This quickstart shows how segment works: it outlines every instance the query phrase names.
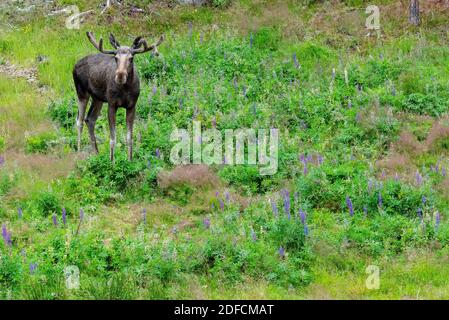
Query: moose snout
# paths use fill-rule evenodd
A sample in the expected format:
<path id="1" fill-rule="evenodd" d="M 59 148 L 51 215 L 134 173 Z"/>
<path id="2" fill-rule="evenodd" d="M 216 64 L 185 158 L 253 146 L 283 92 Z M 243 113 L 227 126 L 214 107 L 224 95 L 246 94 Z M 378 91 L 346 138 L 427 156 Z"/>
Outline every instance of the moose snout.
<path id="1" fill-rule="evenodd" d="M 118 84 L 124 84 L 126 83 L 128 74 L 125 72 L 121 71 L 117 71 L 115 77 L 115 82 Z"/>

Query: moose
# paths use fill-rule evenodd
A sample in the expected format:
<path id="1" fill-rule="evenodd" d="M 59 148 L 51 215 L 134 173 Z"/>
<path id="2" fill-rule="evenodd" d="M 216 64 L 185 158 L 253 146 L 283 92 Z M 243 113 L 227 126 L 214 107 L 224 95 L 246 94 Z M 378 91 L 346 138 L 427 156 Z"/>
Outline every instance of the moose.
<path id="1" fill-rule="evenodd" d="M 92 148 L 98 155 L 98 149 L 95 134 L 95 125 L 104 103 L 108 102 L 108 116 L 110 135 L 110 159 L 113 163 L 116 140 L 116 114 L 119 107 L 124 107 L 126 111 L 126 117 L 128 156 L 128 160 L 132 161 L 133 151 L 133 126 L 136 112 L 135 108 L 140 92 L 140 83 L 136 67 L 133 62 L 134 55 L 143 53 L 153 50 L 155 55 L 159 54 L 156 48 L 165 40 L 162 35 L 157 42 L 149 46 L 144 38 L 140 36 L 135 39 L 130 47 L 121 46 L 112 34 L 109 35 L 109 40 L 114 50 L 103 50 L 103 38 L 97 42 L 92 32 L 87 32 L 88 39 L 100 53 L 86 56 L 76 63 L 73 70 L 73 76 L 78 102 L 78 114 L 76 122 L 78 133 L 78 151 L 81 151 L 81 140 L 84 120 L 87 123 Z M 89 98 L 93 98 L 86 118 L 85 116 Z"/>

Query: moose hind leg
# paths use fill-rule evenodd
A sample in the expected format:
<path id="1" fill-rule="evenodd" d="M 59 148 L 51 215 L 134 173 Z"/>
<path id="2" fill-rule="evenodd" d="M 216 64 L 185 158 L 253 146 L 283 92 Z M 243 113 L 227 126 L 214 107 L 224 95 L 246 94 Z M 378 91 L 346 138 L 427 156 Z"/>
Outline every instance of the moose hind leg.
<path id="1" fill-rule="evenodd" d="M 78 94 L 78 113 L 76 122 L 78 135 L 77 144 L 77 148 L 79 153 L 81 150 L 81 142 L 83 127 L 86 109 L 88 103 L 89 97 L 90 96 L 82 97 Z"/>
<path id="2" fill-rule="evenodd" d="M 96 122 L 101 112 L 103 102 L 99 100 L 93 98 L 92 101 L 87 117 L 85 121 L 88 127 L 91 144 L 93 151 L 98 154 L 98 148 L 95 135 L 95 128 Z"/>

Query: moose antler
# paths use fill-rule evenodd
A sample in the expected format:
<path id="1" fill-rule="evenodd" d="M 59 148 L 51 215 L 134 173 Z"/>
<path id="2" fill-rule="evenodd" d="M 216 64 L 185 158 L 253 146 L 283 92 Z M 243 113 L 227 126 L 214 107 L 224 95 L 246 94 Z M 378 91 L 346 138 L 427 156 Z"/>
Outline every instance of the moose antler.
<path id="1" fill-rule="evenodd" d="M 138 54 L 154 50 L 155 55 L 158 55 L 157 46 L 159 46 L 164 40 L 164 36 L 162 35 L 157 42 L 149 46 L 148 45 L 145 39 L 142 38 L 138 40 L 138 41 L 134 46 L 132 50 L 133 54 Z M 139 48 L 142 46 L 143 44 L 143 48 Z"/>
<path id="2" fill-rule="evenodd" d="M 103 47 L 103 40 L 101 37 L 98 44 L 92 32 L 88 32 L 86 33 L 88 38 L 95 48 L 102 53 L 107 54 L 116 54 L 117 51 L 113 50 L 104 50 Z"/>

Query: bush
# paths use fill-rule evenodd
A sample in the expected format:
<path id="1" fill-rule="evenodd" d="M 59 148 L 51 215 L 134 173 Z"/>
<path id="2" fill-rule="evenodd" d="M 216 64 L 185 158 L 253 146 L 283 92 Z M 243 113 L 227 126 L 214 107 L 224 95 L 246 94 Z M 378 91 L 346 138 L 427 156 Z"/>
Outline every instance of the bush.
<path id="1" fill-rule="evenodd" d="M 57 142 L 56 141 L 57 138 L 55 134 L 50 132 L 46 132 L 36 135 L 27 137 L 26 140 L 26 144 L 25 149 L 27 153 L 47 153 L 50 149 L 51 147 L 55 146 Z"/>

